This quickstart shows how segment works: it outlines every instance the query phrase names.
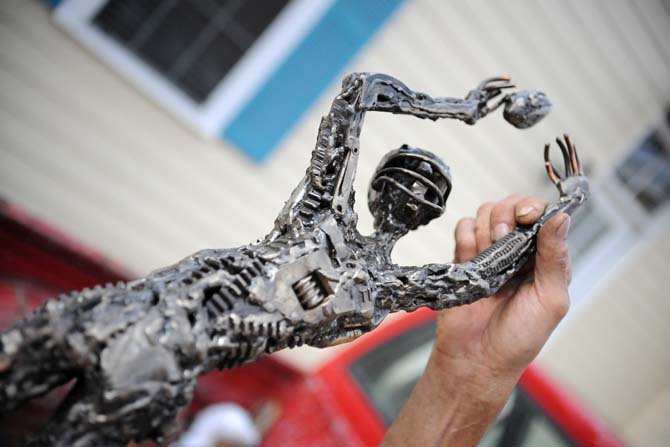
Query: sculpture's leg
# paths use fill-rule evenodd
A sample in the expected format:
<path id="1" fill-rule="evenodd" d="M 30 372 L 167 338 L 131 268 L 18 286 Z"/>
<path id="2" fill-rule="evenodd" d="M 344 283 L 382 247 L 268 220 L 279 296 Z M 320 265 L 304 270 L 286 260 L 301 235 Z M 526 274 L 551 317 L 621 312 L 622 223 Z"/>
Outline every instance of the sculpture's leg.
<path id="1" fill-rule="evenodd" d="M 45 393 L 57 386 L 65 383 L 73 377 L 76 366 L 72 361 L 72 357 L 64 352 L 62 340 L 58 334 L 71 329 L 66 320 L 55 329 L 47 311 L 43 308 L 23 320 L 9 331 L 0 335 L 0 413 L 12 410 L 25 401 Z"/>
<path id="2" fill-rule="evenodd" d="M 27 400 L 45 393 L 77 376 L 80 372 L 90 370 L 97 365 L 103 344 L 100 339 L 86 334 L 86 329 L 99 319 L 110 320 L 110 316 L 129 315 L 131 311 L 143 315 L 151 295 L 147 293 L 133 295 L 132 303 L 126 306 L 120 298 L 126 296 L 125 286 L 121 283 L 116 285 L 100 286 L 53 299 L 0 335 L 0 412 L 11 410 Z"/>
<path id="3" fill-rule="evenodd" d="M 182 380 L 174 383 L 163 381 L 146 381 L 124 389 L 112 389 L 96 379 L 82 379 L 70 393 L 53 418 L 37 435 L 28 441 L 28 446 L 71 447 L 114 446 L 125 446 L 132 439 L 139 441 L 150 438 L 162 443 L 165 435 L 170 433 L 177 411 L 191 399 L 196 379 Z"/>
<path id="4" fill-rule="evenodd" d="M 147 437 L 162 438 L 165 424 L 173 420 L 180 407 L 190 401 L 197 373 L 189 368 L 199 356 L 193 332 L 199 332 L 191 327 L 185 311 L 171 297 L 164 300 L 161 306 L 151 307 L 137 320 L 108 339 L 94 366 L 85 370 L 86 374 L 61 409 L 57 411 L 54 420 L 35 441 L 57 446 L 124 445 L 131 439 L 141 440 Z"/>

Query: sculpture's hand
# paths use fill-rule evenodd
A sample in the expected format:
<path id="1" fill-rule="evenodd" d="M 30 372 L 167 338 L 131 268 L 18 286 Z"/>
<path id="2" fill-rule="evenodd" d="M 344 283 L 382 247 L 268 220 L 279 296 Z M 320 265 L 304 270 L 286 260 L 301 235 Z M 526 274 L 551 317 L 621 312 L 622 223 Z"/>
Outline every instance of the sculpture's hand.
<path id="1" fill-rule="evenodd" d="M 504 89 L 514 88 L 516 86 L 511 83 L 510 77 L 506 76 L 502 76 L 498 77 L 493 77 L 485 79 L 474 89 L 470 91 L 466 97 L 466 100 L 473 100 L 477 101 L 478 105 L 479 118 L 486 116 L 489 113 L 495 110 L 506 101 L 507 96 L 506 96 L 495 102 L 491 101 L 500 95 Z"/>
<path id="2" fill-rule="evenodd" d="M 545 144 L 544 151 L 545 165 L 549 178 L 555 185 L 559 191 L 561 198 L 565 201 L 576 201 L 580 203 L 585 199 L 589 191 L 589 185 L 588 180 L 585 176 L 577 154 L 576 148 L 567 134 L 564 134 L 565 145 L 559 138 L 555 139 L 562 153 L 564 165 L 564 171 L 563 175 L 559 174 L 550 161 L 549 155 L 550 143 Z M 564 210 L 569 213 L 572 209 Z"/>
<path id="3" fill-rule="evenodd" d="M 434 355 L 450 365 L 446 373 L 455 375 L 465 371 L 469 377 L 478 369 L 497 376 L 506 375 L 516 379 L 539 351 L 555 327 L 567 311 L 569 303 L 567 286 L 570 276 L 570 265 L 566 239 L 569 226 L 569 215 L 559 214 L 551 219 L 538 233 L 536 261 L 532 269 L 512 280 L 495 295 L 489 299 L 478 301 L 470 305 L 445 311 L 440 314 Z M 530 224 L 540 216 L 547 203 L 537 198 L 521 198 L 513 196 L 495 204 L 488 203 L 481 206 L 475 219 L 464 219 L 459 222 L 456 231 L 456 262 L 466 262 L 506 234 L 517 224 Z"/>

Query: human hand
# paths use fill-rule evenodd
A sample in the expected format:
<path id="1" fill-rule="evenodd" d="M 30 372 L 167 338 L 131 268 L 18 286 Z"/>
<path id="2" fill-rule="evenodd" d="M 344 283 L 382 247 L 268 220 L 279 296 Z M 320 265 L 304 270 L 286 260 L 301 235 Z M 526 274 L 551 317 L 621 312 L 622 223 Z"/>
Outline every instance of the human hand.
<path id="1" fill-rule="evenodd" d="M 539 232 L 534 265 L 513 279 L 495 295 L 466 306 L 450 309 L 439 314 L 437 333 L 433 356 L 445 373 L 473 382 L 481 381 L 480 386 L 492 378 L 500 378 L 512 386 L 529 363 L 535 358 L 553 330 L 566 313 L 569 307 L 568 284 L 571 276 L 570 263 L 566 239 L 569 227 L 569 215 L 561 213 L 549 220 Z M 459 221 L 456 230 L 456 262 L 466 262 L 513 229 L 518 224 L 531 224 L 540 217 L 548 203 L 538 198 L 511 196 L 497 203 L 486 203 L 479 208 L 476 218 L 466 218 Z"/>
<path id="2" fill-rule="evenodd" d="M 538 234 L 535 262 L 511 280 L 494 296 L 441 312 L 438 318 L 435 345 L 426 370 L 382 443 L 385 447 L 407 445 L 447 445 L 455 447 L 476 445 L 502 408 L 524 369 L 533 360 L 568 309 L 568 283 L 570 279 L 570 262 L 566 240 L 570 221 L 568 214 L 559 213 L 546 222 Z M 531 224 L 541 216 L 548 203 L 543 200 L 529 197 L 511 196 L 500 202 L 483 204 L 479 209 L 476 218 L 461 219 L 456 228 L 456 262 L 467 262 L 510 231 L 518 224 Z"/>
<path id="3" fill-rule="evenodd" d="M 455 447 L 476 445 L 502 408 L 524 369 L 535 357 L 553 330 L 568 310 L 569 301 L 567 288 L 570 277 L 570 265 L 566 241 L 570 216 L 561 212 L 552 218 L 539 230 L 535 262 L 509 282 L 493 297 L 479 300 L 469 305 L 449 309 L 439 314 L 435 345 L 426 370 L 382 443 L 385 447 L 409 445 L 447 445 Z M 456 230 L 456 262 L 466 262 L 513 229 L 516 224 L 531 224 L 541 216 L 548 203 L 540 199 L 511 196 L 500 202 L 484 204 L 478 209 L 477 218 L 461 219 Z"/>

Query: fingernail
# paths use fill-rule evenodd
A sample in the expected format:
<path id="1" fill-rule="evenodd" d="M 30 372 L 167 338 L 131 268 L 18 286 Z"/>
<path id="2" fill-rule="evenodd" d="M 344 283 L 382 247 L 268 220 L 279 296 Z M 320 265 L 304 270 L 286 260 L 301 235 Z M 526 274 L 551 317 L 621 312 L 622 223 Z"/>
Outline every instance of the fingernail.
<path id="1" fill-rule="evenodd" d="M 556 231 L 556 236 L 564 240 L 568 238 L 567 237 L 569 231 L 570 223 L 571 219 L 569 215 L 566 215 L 563 221 L 559 226 Z"/>
<path id="2" fill-rule="evenodd" d="M 518 217 L 523 217 L 528 215 L 534 212 L 535 210 L 536 209 L 532 206 L 525 206 L 518 210 L 518 211 L 516 215 Z"/>
<path id="3" fill-rule="evenodd" d="M 497 224 L 494 228 L 493 235 L 493 239 L 496 241 L 500 239 L 509 233 L 511 229 L 510 228 L 506 223 L 499 223 L 501 224 Z"/>

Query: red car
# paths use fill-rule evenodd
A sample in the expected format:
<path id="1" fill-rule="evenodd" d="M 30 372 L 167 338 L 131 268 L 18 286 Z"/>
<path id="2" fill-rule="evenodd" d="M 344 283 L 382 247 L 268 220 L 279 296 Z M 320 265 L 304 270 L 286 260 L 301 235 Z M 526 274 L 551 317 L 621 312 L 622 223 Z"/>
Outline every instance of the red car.
<path id="1" fill-rule="evenodd" d="M 182 423 L 187 423 L 204 407 L 221 402 L 236 402 L 257 416 L 263 435 L 262 446 L 373 446 L 380 442 L 388 426 L 397 415 L 424 369 L 432 346 L 436 313 L 424 310 L 396 318 L 350 344 L 314 373 L 304 373 L 271 356 L 239 369 L 211 373 L 200 380 L 191 405 L 182 415 Z M 49 296 L 64 290 L 79 288 L 99 283 L 126 279 L 127 274 L 46 226 L 36 222 L 17 209 L 0 203 L 0 330 L 29 309 L 34 308 Z M 498 419 L 485 435 L 480 446 L 623 446 L 622 442 L 600 421 L 582 407 L 536 366 L 531 366 L 526 371 Z M 37 417 L 14 416 L 0 424 L 0 444 L 12 445 L 22 432 L 34 430 L 57 399 L 53 396 L 27 405 L 23 410 Z"/>

